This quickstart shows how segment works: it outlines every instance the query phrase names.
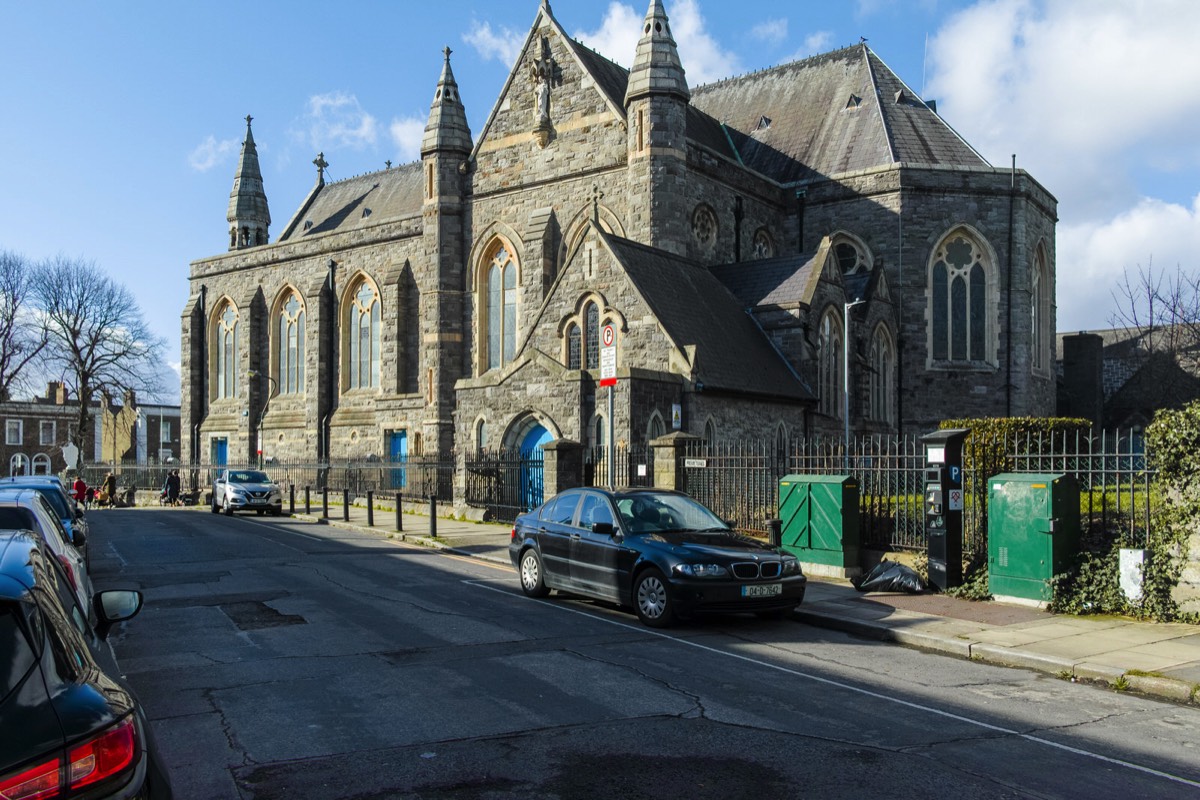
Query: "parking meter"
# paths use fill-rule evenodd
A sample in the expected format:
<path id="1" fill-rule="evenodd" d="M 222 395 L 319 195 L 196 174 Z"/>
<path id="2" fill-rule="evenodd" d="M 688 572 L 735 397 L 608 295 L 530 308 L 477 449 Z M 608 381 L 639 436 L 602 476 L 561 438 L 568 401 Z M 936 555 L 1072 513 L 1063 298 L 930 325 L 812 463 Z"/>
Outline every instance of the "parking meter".
<path id="1" fill-rule="evenodd" d="M 971 431 L 964 429 L 940 430 L 922 437 L 926 450 L 925 489 L 924 496 L 928 564 L 930 581 L 942 591 L 962 584 L 962 527 L 963 501 L 962 474 L 962 443 Z"/>

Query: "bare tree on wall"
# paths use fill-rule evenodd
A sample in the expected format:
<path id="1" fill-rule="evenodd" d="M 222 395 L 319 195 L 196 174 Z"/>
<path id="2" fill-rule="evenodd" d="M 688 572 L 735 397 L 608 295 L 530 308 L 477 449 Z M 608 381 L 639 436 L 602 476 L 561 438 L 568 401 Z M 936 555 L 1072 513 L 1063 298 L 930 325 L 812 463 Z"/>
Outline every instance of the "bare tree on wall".
<path id="1" fill-rule="evenodd" d="M 7 251 L 0 251 L 0 399 L 11 399 L 17 389 L 27 388 L 28 367 L 47 345 L 48 333 L 43 321 L 34 313 L 30 300 L 33 281 L 33 269 L 23 256 Z"/>
<path id="2" fill-rule="evenodd" d="M 34 300 L 45 321 L 49 336 L 46 363 L 48 369 L 58 371 L 79 401 L 79 417 L 73 433 L 73 443 L 83 452 L 91 434 L 90 401 L 99 397 L 123 398 L 131 392 L 151 394 L 161 390 L 156 370 L 162 359 L 164 343 L 150 329 L 130 292 L 90 262 L 58 256 L 41 263 L 36 270 Z"/>

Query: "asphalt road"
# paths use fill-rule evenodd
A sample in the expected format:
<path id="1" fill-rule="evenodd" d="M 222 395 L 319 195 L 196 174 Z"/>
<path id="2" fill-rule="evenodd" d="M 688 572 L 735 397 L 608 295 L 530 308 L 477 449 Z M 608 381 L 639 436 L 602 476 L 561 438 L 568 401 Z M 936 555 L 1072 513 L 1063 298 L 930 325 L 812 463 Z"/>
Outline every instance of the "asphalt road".
<path id="1" fill-rule="evenodd" d="M 704 620 L 665 632 L 650 631 L 618 608 L 560 597 L 537 602 L 521 596 L 514 571 L 357 532 L 303 522 L 168 509 L 91 512 L 93 576 L 98 588 L 134 587 L 147 593 L 146 608 L 112 637 L 117 657 L 145 704 L 180 798 L 633 798 L 723 800 L 811 797 L 834 798 L 1163 798 L 1200 796 L 1200 714 L 1196 710 L 1016 670 L 942 657 L 800 624 L 741 617 Z"/>

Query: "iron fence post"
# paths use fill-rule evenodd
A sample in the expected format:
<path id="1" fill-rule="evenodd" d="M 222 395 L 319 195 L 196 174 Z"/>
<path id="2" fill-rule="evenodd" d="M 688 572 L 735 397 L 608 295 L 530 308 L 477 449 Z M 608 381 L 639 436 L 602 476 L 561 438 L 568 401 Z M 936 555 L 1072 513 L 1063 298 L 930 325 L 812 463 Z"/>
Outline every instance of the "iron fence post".
<path id="1" fill-rule="evenodd" d="M 328 519 L 329 515 L 328 500 L 328 486 L 322 486 L 322 506 L 323 518 Z"/>
<path id="2" fill-rule="evenodd" d="M 429 534 L 431 538 L 437 538 L 437 531 L 436 498 L 433 494 L 429 494 Z"/>
<path id="3" fill-rule="evenodd" d="M 304 490 L 304 498 L 305 514 L 311 514 L 311 509 L 310 486 L 305 485 Z"/>
<path id="4" fill-rule="evenodd" d="M 343 521 L 349 521 L 350 517 L 350 491 L 348 488 L 343 490 Z"/>
<path id="5" fill-rule="evenodd" d="M 374 527 L 373 513 L 374 509 L 373 504 L 373 490 L 368 490 L 366 494 L 367 498 L 367 521 L 368 527 Z"/>
<path id="6" fill-rule="evenodd" d="M 294 516 L 295 510 L 295 484 L 293 483 L 289 485 L 289 514 Z"/>
<path id="7" fill-rule="evenodd" d="M 396 528 L 397 531 L 403 531 L 402 504 L 402 493 L 397 492 L 395 496 L 395 506 Z"/>

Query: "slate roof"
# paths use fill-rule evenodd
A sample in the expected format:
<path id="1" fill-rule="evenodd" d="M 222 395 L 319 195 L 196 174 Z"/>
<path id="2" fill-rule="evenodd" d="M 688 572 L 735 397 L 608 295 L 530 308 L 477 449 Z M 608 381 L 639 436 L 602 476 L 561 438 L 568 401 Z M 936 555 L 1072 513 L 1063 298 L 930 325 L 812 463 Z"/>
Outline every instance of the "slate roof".
<path id="1" fill-rule="evenodd" d="M 593 77 L 599 88 L 610 100 L 616 108 L 623 109 L 625 95 L 629 78 L 629 71 L 572 38 L 563 37 L 589 74 Z"/>
<path id="2" fill-rule="evenodd" d="M 377 224 L 381 221 L 420 213 L 423 202 L 422 165 L 417 162 L 327 184 L 321 187 L 307 208 L 302 208 L 293 222 L 280 238 L 280 242 L 299 240 L 306 236 L 335 232 L 343 232 Z"/>
<path id="3" fill-rule="evenodd" d="M 799 302 L 808 303 L 811 294 L 810 287 L 813 281 L 819 278 L 821 260 L 818 255 L 793 254 L 763 260 L 711 267 L 710 271 L 745 307 L 778 306 Z"/>
<path id="4" fill-rule="evenodd" d="M 681 257 L 605 233 L 600 232 L 608 246 L 648 305 L 669 338 L 680 348 L 694 344 L 696 353 L 695 374 L 708 389 L 719 389 L 796 400 L 813 400 L 815 395 L 790 369 L 740 303 L 708 269 Z"/>
<path id="5" fill-rule="evenodd" d="M 989 164 L 915 94 L 866 45 L 859 45 L 691 90 L 693 107 L 725 125 L 745 165 L 784 184 L 898 163 L 983 167 Z"/>

